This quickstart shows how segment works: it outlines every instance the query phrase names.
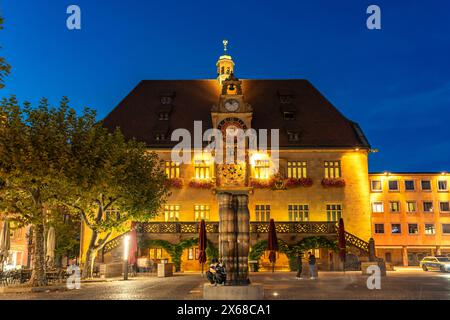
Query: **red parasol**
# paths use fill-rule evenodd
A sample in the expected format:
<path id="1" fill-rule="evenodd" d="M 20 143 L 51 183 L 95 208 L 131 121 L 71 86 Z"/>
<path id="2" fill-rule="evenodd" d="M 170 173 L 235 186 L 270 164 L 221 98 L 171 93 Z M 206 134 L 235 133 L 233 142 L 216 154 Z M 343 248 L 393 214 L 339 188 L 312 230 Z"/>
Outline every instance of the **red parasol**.
<path id="1" fill-rule="evenodd" d="M 202 267 L 202 274 L 203 272 L 203 266 L 207 259 L 206 254 L 207 239 L 206 230 L 206 225 L 204 220 L 201 220 L 199 232 L 198 245 L 199 252 L 198 259 L 198 260 Z"/>
<path id="2" fill-rule="evenodd" d="M 278 244 L 276 230 L 275 224 L 273 219 L 270 219 L 268 237 L 268 250 L 270 251 L 269 258 L 269 259 L 272 264 L 272 272 L 274 272 L 274 268 L 276 260 L 276 256 L 275 252 L 278 251 Z"/>
<path id="3" fill-rule="evenodd" d="M 339 254 L 340 257 L 342 262 L 343 262 L 345 268 L 346 250 L 346 244 L 345 233 L 344 222 L 342 218 L 341 217 L 339 221 L 338 234 Z"/>

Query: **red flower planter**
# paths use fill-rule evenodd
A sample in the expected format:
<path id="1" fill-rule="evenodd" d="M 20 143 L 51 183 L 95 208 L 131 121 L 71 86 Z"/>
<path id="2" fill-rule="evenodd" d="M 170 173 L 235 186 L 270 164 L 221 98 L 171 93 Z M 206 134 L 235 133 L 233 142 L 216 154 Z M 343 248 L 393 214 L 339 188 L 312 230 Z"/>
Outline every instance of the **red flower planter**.
<path id="1" fill-rule="evenodd" d="M 328 178 L 324 178 L 322 181 L 322 186 L 327 187 L 344 187 L 345 185 L 345 180 L 341 178 L 331 178 L 333 179 Z"/>

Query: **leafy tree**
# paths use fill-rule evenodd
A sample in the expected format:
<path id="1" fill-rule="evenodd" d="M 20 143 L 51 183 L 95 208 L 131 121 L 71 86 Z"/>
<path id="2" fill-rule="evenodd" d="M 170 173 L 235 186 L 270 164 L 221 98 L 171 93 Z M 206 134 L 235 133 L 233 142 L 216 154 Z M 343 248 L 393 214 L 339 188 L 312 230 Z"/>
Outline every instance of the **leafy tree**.
<path id="1" fill-rule="evenodd" d="M 10 72 L 11 66 L 6 62 L 5 58 L 1 57 L 0 58 L 0 89 L 4 87 L 4 79 Z M 3 28 L 3 19 L 4 18 L 0 17 L 0 30 L 4 29 Z"/>
<path id="2" fill-rule="evenodd" d="M 64 203 L 81 215 L 82 220 L 91 231 L 91 235 L 88 248 L 85 254 L 86 260 L 83 270 L 82 277 L 92 277 L 95 259 L 98 253 L 109 239 L 113 231 L 122 231 L 129 220 L 140 221 L 147 221 L 158 213 L 168 194 L 166 179 L 162 164 L 155 152 L 147 152 L 145 144 L 132 140 L 127 141 L 119 130 L 112 133 L 97 123 L 90 131 L 74 136 L 73 157 L 66 171 L 71 182 L 64 199 L 69 199 Z"/>
<path id="3" fill-rule="evenodd" d="M 49 218 L 48 209 L 58 205 L 57 199 L 67 185 L 67 181 L 64 171 L 72 160 L 71 142 L 74 131 L 74 124 L 84 120 L 92 118 L 92 112 L 86 111 L 81 117 L 77 117 L 74 111 L 68 108 L 68 101 L 65 97 L 58 108 L 50 108 L 46 99 L 42 99 L 37 108 L 31 108 L 30 103 L 25 103 L 23 108 L 20 107 L 14 96 L 7 99 L 3 99 L 0 104 L 0 205 L 1 213 L 20 225 L 33 225 L 34 261 L 30 284 L 36 286 L 46 285 L 45 268 L 44 235 L 44 225 Z"/>

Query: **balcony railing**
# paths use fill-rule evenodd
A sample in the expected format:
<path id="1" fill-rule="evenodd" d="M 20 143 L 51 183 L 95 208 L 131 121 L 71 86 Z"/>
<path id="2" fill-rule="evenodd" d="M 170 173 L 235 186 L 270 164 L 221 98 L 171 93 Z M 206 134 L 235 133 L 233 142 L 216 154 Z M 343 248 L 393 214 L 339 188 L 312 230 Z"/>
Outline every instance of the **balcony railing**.
<path id="1" fill-rule="evenodd" d="M 336 234 L 336 222 L 314 222 L 276 222 L 275 224 L 277 233 L 289 233 L 312 234 Z M 144 233 L 173 233 L 194 234 L 199 232 L 199 222 L 149 222 L 147 223 L 142 223 L 140 231 Z M 269 222 L 250 222 L 250 233 L 267 233 L 269 229 Z M 207 233 L 219 233 L 219 222 L 206 222 L 206 229 Z"/>

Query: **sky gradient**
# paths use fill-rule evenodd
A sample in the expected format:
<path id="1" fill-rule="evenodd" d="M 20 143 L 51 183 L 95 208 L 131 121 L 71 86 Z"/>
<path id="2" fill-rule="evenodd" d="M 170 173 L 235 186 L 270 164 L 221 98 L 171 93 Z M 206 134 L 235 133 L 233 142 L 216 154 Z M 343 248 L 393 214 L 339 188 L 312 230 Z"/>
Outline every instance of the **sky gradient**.
<path id="1" fill-rule="evenodd" d="M 236 64 L 236 75 L 241 78 L 279 79 L 292 78 L 308 79 L 321 92 L 348 118 L 359 123 L 373 147 L 379 149 L 379 153 L 370 155 L 370 171 L 450 171 L 449 121 L 450 117 L 450 1 L 363 1 L 359 0 L 339 1 L 263 1 L 215 2 L 211 1 L 65 0 L 2 0 L 0 4 L 0 13 L 5 19 L 4 30 L 0 32 L 1 55 L 12 65 L 12 73 L 6 80 L 6 87 L 0 91 L 0 98 L 14 93 L 20 101 L 29 100 L 35 105 L 43 95 L 55 105 L 64 94 L 71 100 L 71 106 L 78 110 L 86 106 L 96 109 L 100 120 L 110 111 L 143 79 L 199 79 L 216 77 L 215 63 L 222 50 L 222 39 L 229 39 L 229 51 Z M 66 27 L 66 8 L 72 4 L 79 5 L 82 13 L 82 30 L 69 31 Z M 367 30 L 366 25 L 366 8 L 371 4 L 380 5 L 382 13 L 382 30 Z"/>

